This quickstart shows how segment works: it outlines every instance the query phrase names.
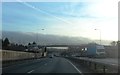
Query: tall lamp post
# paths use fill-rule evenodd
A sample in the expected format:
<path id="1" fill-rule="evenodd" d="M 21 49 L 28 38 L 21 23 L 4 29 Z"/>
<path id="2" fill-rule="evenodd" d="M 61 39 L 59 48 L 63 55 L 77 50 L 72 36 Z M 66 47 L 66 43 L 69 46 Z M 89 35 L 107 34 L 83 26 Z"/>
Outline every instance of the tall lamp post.
<path id="1" fill-rule="evenodd" d="M 46 49 L 46 47 L 44 47 L 44 51 L 42 53 L 43 58 L 44 57 L 44 53 Z M 46 29 L 41 29 L 43 31 Z M 43 43 L 43 45 L 44 45 L 44 44 Z"/>
<path id="2" fill-rule="evenodd" d="M 38 47 L 39 40 L 38 35 L 39 28 L 38 30 L 37 28 L 36 37 L 36 46 Z M 37 59 L 37 51 L 38 49 L 36 47 L 35 52 L 35 56 Z M 39 30 L 43 30 L 45 29 L 41 29 Z"/>
<path id="3" fill-rule="evenodd" d="M 101 30 L 99 29 L 93 29 L 95 30 L 99 30 L 100 36 L 100 46 L 101 44 Z"/>
<path id="4" fill-rule="evenodd" d="M 38 30 L 37 28 L 36 37 L 36 44 L 38 42 L 39 44 L 38 34 L 39 28 Z M 39 29 L 42 30 L 43 31 L 45 29 Z"/>
<path id="5" fill-rule="evenodd" d="M 41 29 L 43 31 L 46 29 Z M 44 45 L 44 44 L 43 43 L 43 45 Z"/>

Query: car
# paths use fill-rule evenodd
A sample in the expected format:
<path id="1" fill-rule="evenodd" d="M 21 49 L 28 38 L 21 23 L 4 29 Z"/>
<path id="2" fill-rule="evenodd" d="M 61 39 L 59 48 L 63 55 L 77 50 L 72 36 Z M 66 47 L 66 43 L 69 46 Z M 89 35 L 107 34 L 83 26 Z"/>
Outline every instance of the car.
<path id="1" fill-rule="evenodd" d="M 50 56 L 49 58 L 54 58 Z"/>
<path id="2" fill-rule="evenodd" d="M 53 55 L 52 55 L 50 56 L 49 57 L 49 58 L 53 58 Z"/>

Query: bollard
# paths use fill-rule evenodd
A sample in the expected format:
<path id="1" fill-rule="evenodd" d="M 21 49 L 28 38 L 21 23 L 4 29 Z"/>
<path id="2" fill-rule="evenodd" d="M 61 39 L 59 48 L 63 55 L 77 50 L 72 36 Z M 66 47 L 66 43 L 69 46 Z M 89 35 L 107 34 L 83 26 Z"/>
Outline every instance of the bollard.
<path id="1" fill-rule="evenodd" d="M 95 71 L 97 68 L 96 66 L 98 65 L 95 63 L 94 66 Z"/>
<path id="2" fill-rule="evenodd" d="M 85 64 L 85 60 L 83 60 L 83 64 Z"/>
<path id="3" fill-rule="evenodd" d="M 87 62 L 87 65 L 89 65 L 89 61 L 85 61 Z"/>
<path id="4" fill-rule="evenodd" d="M 91 62 L 89 62 L 89 66 L 91 66 Z"/>
<path id="5" fill-rule="evenodd" d="M 105 71 L 106 67 L 104 65 L 103 68 L 103 73 L 107 72 Z"/>

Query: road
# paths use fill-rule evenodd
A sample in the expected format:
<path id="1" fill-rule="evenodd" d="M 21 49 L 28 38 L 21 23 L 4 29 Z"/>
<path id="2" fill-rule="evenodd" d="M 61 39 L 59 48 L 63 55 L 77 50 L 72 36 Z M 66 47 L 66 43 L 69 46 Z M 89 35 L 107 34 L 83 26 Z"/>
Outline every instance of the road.
<path id="1" fill-rule="evenodd" d="M 51 58 L 45 58 L 33 60 L 30 60 L 26 62 L 21 63 L 7 67 L 3 68 L 3 73 L 82 73 L 75 65 L 68 60 L 64 58 L 60 57 L 55 57 Z"/>

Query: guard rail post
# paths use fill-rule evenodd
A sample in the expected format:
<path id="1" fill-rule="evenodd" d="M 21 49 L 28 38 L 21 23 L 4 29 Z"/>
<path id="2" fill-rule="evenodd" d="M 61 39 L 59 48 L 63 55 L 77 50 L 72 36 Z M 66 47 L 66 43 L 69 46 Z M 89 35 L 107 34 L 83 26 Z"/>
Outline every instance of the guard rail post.
<path id="1" fill-rule="evenodd" d="M 97 67 L 97 64 L 95 62 L 94 64 L 94 68 L 96 71 Z"/>
<path id="2" fill-rule="evenodd" d="M 103 73 L 106 73 L 106 68 L 107 67 L 103 66 Z"/>

